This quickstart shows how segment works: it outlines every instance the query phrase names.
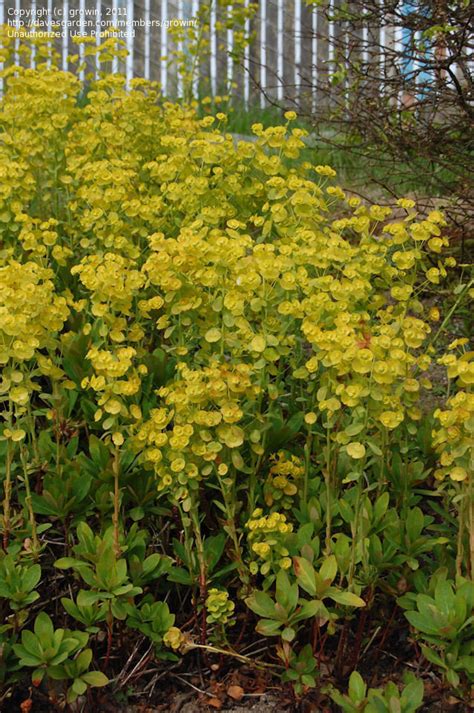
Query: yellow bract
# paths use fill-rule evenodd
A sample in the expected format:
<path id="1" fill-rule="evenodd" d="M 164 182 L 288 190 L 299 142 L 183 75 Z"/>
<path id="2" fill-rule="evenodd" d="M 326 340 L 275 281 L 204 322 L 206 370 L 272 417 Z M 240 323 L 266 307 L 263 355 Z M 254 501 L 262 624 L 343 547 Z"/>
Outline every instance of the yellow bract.
<path id="1" fill-rule="evenodd" d="M 353 442 L 346 445 L 346 449 L 351 458 L 356 459 L 360 459 L 364 457 L 366 452 L 365 446 L 359 442 Z"/>

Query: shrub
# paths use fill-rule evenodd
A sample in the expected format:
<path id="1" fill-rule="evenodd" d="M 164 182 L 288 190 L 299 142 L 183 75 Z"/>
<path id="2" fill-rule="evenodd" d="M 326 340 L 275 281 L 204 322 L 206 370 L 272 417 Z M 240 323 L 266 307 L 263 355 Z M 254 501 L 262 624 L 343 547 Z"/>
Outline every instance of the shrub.
<path id="1" fill-rule="evenodd" d="M 353 637 L 352 666 L 359 660 L 366 619 L 399 594 L 400 582 L 411 588 L 416 569 L 431 573 L 441 562 L 453 570 L 457 553 L 458 574 L 470 575 L 467 515 L 458 528 L 446 490 L 428 480 L 438 457 L 430 442 L 431 417 L 423 413 L 422 395 L 432 386 L 427 372 L 434 356 L 430 313 L 419 296 L 425 285 L 439 282 L 453 261 L 442 257 L 444 217 L 436 211 L 419 221 L 412 201 L 399 200 L 404 217 L 395 219 L 385 207 L 365 205 L 336 186 L 331 167 L 298 161 L 304 131 L 292 127 L 293 115 L 280 127 L 253 126 L 255 141 L 235 141 L 225 130 L 226 116 L 198 118 L 194 107 L 161 102 L 155 85 L 136 79 L 128 91 L 121 76 L 105 75 L 84 89 L 74 76 L 41 63 L 36 70 L 11 67 L 4 71 L 5 93 L 0 109 L 2 132 L 0 159 L 4 181 L 0 218 L 1 264 L 0 312 L 3 481 L 4 494 L 0 602 L 8 614 L 2 633 L 10 647 L 6 682 L 18 676 L 18 667 L 39 666 L 42 678 L 72 682 L 61 694 L 70 700 L 107 681 L 88 665 L 114 666 L 146 637 L 157 659 L 176 661 L 176 655 L 197 647 L 249 661 L 240 653 L 208 644 L 208 633 L 223 646 L 246 630 L 232 628 L 233 618 L 262 617 L 257 630 L 276 639 L 276 652 L 298 697 L 320 680 L 315 662 L 332 646 L 336 674 Z M 464 452 L 445 448 L 450 418 L 437 411 L 443 429 L 435 436 L 443 467 L 465 468 L 465 489 L 471 481 Z M 61 598 L 63 611 L 50 611 L 47 582 L 68 582 L 69 598 Z M 55 643 L 46 653 L 30 646 L 42 628 Z M 462 362 L 460 386 L 469 390 L 473 371 L 468 355 Z M 455 432 L 463 447 L 473 432 L 467 420 L 465 433 Z M 45 609 L 33 619 L 31 604 L 39 597 Z M 58 626 L 65 620 L 85 630 L 78 633 Z"/>

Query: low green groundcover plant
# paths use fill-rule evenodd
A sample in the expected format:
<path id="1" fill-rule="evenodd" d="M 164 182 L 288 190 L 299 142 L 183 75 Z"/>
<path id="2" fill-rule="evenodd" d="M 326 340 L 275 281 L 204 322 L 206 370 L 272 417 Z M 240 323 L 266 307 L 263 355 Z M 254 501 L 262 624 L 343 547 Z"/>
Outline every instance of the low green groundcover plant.
<path id="1" fill-rule="evenodd" d="M 466 339 L 458 339 L 439 355 L 433 346 L 450 316 L 421 300 L 426 288 L 439 285 L 454 264 L 439 211 L 420 216 L 411 200 L 400 198 L 396 213 L 345 194 L 334 182 L 335 172 L 328 166 L 299 160 L 304 131 L 294 127 L 295 114 L 288 112 L 281 127 L 252 126 L 254 140 L 236 142 L 226 131 L 226 115 L 199 117 L 195 107 L 162 102 L 155 84 L 106 74 L 84 87 L 75 75 L 58 69 L 46 43 L 36 42 L 36 70 L 11 64 L 12 39 L 4 36 L 3 98 L 0 104 L 0 404 L 0 477 L 3 505 L 0 527 L 0 697 L 5 703 L 32 684 L 59 710 L 85 699 L 94 711 L 104 685 L 110 699 L 133 668 L 133 687 L 139 692 L 151 670 L 194 670 L 199 660 L 218 678 L 239 666 L 283 687 L 288 705 L 309 696 L 345 711 L 416 711 L 422 704 L 425 679 L 442 695 L 469 701 L 474 680 L 474 508 L 473 491 L 474 369 Z M 431 388 L 430 369 L 435 360 L 448 369 L 446 400 L 432 412 L 425 397 Z M 396 641 L 391 681 L 375 666 Z M 472 293 L 471 283 L 460 284 L 455 305 Z M 113 55 L 113 38 L 98 48 L 105 61 Z M 28 43 L 19 49 L 28 66 Z"/>

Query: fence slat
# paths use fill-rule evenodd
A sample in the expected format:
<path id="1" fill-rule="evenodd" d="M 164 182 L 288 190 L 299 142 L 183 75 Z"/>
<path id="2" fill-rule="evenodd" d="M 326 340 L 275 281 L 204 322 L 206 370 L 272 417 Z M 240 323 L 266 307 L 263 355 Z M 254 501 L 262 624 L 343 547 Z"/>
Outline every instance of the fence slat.
<path id="1" fill-rule="evenodd" d="M 227 51 L 227 90 L 230 91 L 233 78 L 233 59 L 232 55 L 234 42 L 234 34 L 232 29 L 228 28 L 226 33 Z M 229 26 L 231 23 L 232 14 L 233 10 L 233 6 L 229 4 L 228 11 L 228 18 Z"/>
<path id="2" fill-rule="evenodd" d="M 15 21 L 17 29 L 20 27 L 19 22 L 20 0 L 15 0 L 15 5 L 16 19 Z M 15 49 L 15 64 L 19 64 L 19 38 L 16 38 L 14 43 Z"/>
<path id="3" fill-rule="evenodd" d="M 282 101 L 284 96 L 284 55 L 283 51 L 284 29 L 284 0 L 278 0 L 277 7 L 277 72 L 278 76 L 277 83 L 277 97 L 279 101 Z"/>
<path id="4" fill-rule="evenodd" d="M 295 96 L 298 100 L 300 93 L 300 75 L 301 67 L 302 47 L 301 24 L 301 12 L 302 8 L 301 4 L 301 0 L 295 0 L 294 17 L 294 74 Z"/>
<path id="5" fill-rule="evenodd" d="M 150 60 L 151 40 L 150 25 L 149 27 L 150 17 L 150 0 L 145 0 L 144 5 L 144 19 L 145 23 L 144 32 L 144 75 L 145 79 L 150 79 Z"/>
<path id="6" fill-rule="evenodd" d="M 312 6 L 312 44 L 311 48 L 312 68 L 311 78 L 312 84 L 312 107 L 315 111 L 317 98 L 316 95 L 316 90 L 318 70 L 318 38 L 317 34 L 318 30 L 318 15 L 317 6 Z"/>
<path id="7" fill-rule="evenodd" d="M 85 45 L 81 42 L 79 46 L 79 60 L 80 64 L 79 77 L 80 81 L 83 82 L 85 77 L 85 71 L 83 66 L 85 61 Z M 85 32 L 85 0 L 79 0 L 79 31 L 81 35 Z"/>
<path id="8" fill-rule="evenodd" d="M 113 0 L 112 5 L 112 18 L 113 24 L 115 27 L 118 17 L 118 0 Z M 112 64 L 112 69 L 113 73 L 117 73 L 119 67 L 118 58 L 114 57 Z"/>
<path id="9" fill-rule="evenodd" d="M 33 23 L 36 24 L 36 0 L 31 0 L 31 6 L 30 4 L 31 13 L 30 22 L 32 25 L 30 29 L 34 29 Z M 32 46 L 30 61 L 30 67 L 35 69 L 36 63 L 36 50 L 35 46 Z"/>
<path id="10" fill-rule="evenodd" d="M 101 0 L 96 0 L 96 12 L 95 16 L 96 28 L 96 46 L 98 47 L 101 43 L 101 29 L 102 9 L 102 5 Z M 99 53 L 97 51 L 95 58 L 95 76 L 97 80 L 99 78 L 100 62 Z"/>
<path id="11" fill-rule="evenodd" d="M 126 76 L 127 88 L 130 84 L 130 82 L 134 75 L 134 47 L 133 30 L 134 8 L 134 4 L 133 0 L 127 0 L 126 15 L 127 24 L 126 22 L 127 35 L 126 40 L 127 52 L 128 52 L 126 60 Z"/>
<path id="12" fill-rule="evenodd" d="M 183 95 L 183 81 L 181 73 L 178 72 L 177 83 L 177 95 L 180 99 Z M 179 39 L 177 44 L 178 56 L 179 56 L 178 65 L 182 62 L 181 61 L 183 50 L 183 42 L 181 38 L 181 33 L 182 29 L 180 27 L 180 32 Z M 178 4 L 177 19 L 182 23 L 184 15 L 183 12 L 183 0 L 178 0 Z"/>
<path id="13" fill-rule="evenodd" d="M 244 49 L 244 76 L 243 80 L 244 90 L 244 102 L 246 107 L 248 107 L 250 98 L 250 47 L 248 43 L 248 39 L 250 32 L 250 19 L 246 18 L 245 22 L 244 29 L 246 40 L 246 45 Z M 247 12 L 249 5 L 249 0 L 245 0 L 245 8 Z"/>
<path id="14" fill-rule="evenodd" d="M 216 24 L 216 6 L 214 2 L 212 2 L 210 10 L 210 62 L 210 74 L 211 92 L 214 97 L 217 92 L 217 47 Z"/>
<path id="15" fill-rule="evenodd" d="M 334 73 L 335 67 L 335 23 L 333 19 L 334 11 L 334 0 L 329 0 L 329 10 L 328 33 L 328 69 L 330 74 Z"/>
<path id="16" fill-rule="evenodd" d="M 162 0 L 161 5 L 161 19 L 160 48 L 161 57 L 160 61 L 161 89 L 163 94 L 166 95 L 168 85 L 167 81 L 168 77 L 167 67 L 168 61 L 167 55 L 168 51 L 168 37 L 167 28 L 164 22 L 167 18 L 168 10 L 168 5 L 167 0 Z"/>
<path id="17" fill-rule="evenodd" d="M 260 11 L 260 87 L 261 91 L 260 96 L 260 102 L 261 108 L 264 108 L 266 104 L 266 99 L 265 94 L 267 83 L 266 50 L 266 34 L 267 12 L 267 7 L 266 0 L 261 0 Z"/>
<path id="18" fill-rule="evenodd" d="M 194 55 L 193 62 L 193 79 L 192 77 L 193 85 L 193 97 L 197 98 L 199 94 L 199 70 L 198 57 Z M 193 19 L 197 20 L 199 12 L 199 0 L 192 0 L 191 12 Z M 199 27 L 196 31 L 199 32 Z"/>

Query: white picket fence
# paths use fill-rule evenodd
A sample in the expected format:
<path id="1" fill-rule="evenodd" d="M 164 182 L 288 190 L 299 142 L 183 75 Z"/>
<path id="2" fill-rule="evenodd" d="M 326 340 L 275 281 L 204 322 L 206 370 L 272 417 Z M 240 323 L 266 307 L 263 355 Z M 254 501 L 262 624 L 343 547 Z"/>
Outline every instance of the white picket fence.
<path id="1" fill-rule="evenodd" d="M 239 62 L 233 61 L 234 30 L 225 28 L 226 10 L 213 0 L 210 13 L 209 54 L 205 66 L 200 65 L 194 88 L 196 93 L 216 95 L 231 92 L 246 105 L 258 102 L 263 108 L 271 99 L 282 100 L 289 97 L 297 103 L 301 98 L 317 103 L 318 97 L 314 90 L 319 73 L 329 74 L 335 61 L 335 41 L 344 30 L 340 23 L 328 20 L 317 7 L 308 7 L 304 0 L 259 0 L 258 9 L 253 19 L 245 22 L 245 34 L 254 34 L 254 39 Z M 28 24 L 36 19 L 46 31 L 67 19 L 74 24 L 57 41 L 64 70 L 69 68 L 68 55 L 78 50 L 72 41 L 73 33 L 95 34 L 98 44 L 100 31 L 117 24 L 124 33 L 128 55 L 123 67 L 116 60 L 112 70 L 123 70 L 129 80 L 136 75 L 159 81 L 166 96 L 180 96 L 184 88 L 176 70 L 176 62 L 171 61 L 173 49 L 186 49 L 174 45 L 169 26 L 170 22 L 189 23 L 197 16 L 201 0 L 45 0 L 0 0 L 0 21 L 18 29 L 28 29 Z M 364 28 L 361 43 L 363 60 L 384 63 L 384 48 L 389 42 L 394 47 L 402 42 L 401 36 L 388 25 L 375 28 Z"/>

